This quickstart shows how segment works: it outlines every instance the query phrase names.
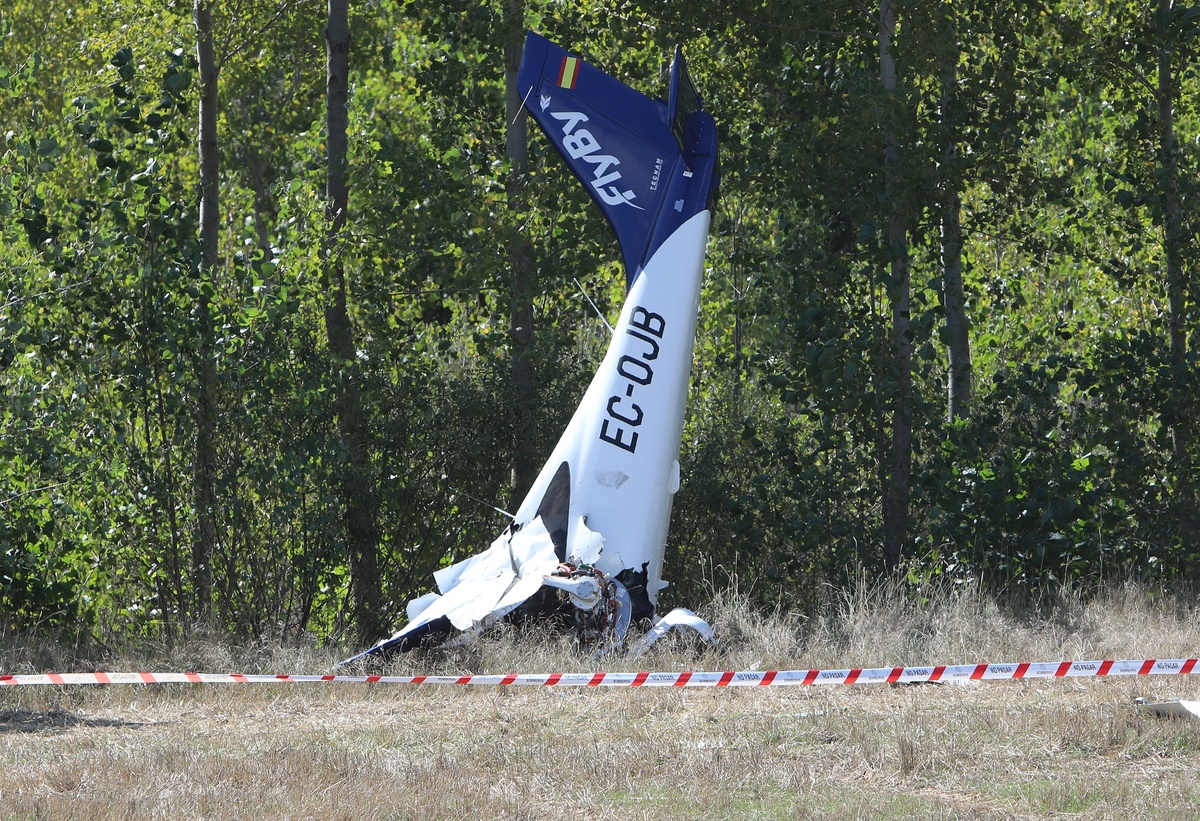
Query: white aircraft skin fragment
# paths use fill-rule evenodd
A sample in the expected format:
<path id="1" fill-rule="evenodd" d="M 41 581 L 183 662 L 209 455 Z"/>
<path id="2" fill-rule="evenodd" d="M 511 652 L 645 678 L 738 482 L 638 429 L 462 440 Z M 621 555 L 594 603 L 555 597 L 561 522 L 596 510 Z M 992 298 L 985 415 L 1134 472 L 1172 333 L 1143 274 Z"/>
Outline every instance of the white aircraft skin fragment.
<path id="1" fill-rule="evenodd" d="M 571 531 L 571 541 L 567 553 L 567 560 L 576 567 L 585 565 L 590 566 L 596 565 L 602 553 L 605 541 L 604 536 L 588 528 L 585 519 L 581 516 Z"/>
<path id="2" fill-rule="evenodd" d="M 475 626 L 486 618 L 500 618 L 532 596 L 542 585 L 544 579 L 555 571 L 559 562 L 549 535 L 539 519 L 510 536 L 508 530 L 485 551 L 436 573 L 435 578 L 443 595 L 426 604 L 398 635 L 402 635 L 442 617 L 447 617 L 456 629 L 464 630 Z M 415 603 L 428 597 L 420 597 L 409 604 Z"/>
<path id="3" fill-rule="evenodd" d="M 440 598 L 439 594 L 431 592 L 420 597 L 410 600 L 406 608 L 406 614 L 409 621 L 413 621 L 419 618 L 420 614 L 429 606 Z"/>
<path id="4" fill-rule="evenodd" d="M 627 655 L 631 658 L 638 658 L 663 636 L 673 629 L 677 630 L 690 629 L 696 632 L 706 641 L 711 644 L 716 641 L 711 627 L 702 619 L 690 610 L 683 608 L 676 608 L 657 621 L 655 625 L 630 646 Z"/>
<path id="5" fill-rule="evenodd" d="M 1173 699 L 1163 702 L 1152 703 L 1140 698 L 1136 700 L 1139 707 L 1159 717 L 1167 718 L 1196 720 L 1200 719 L 1200 701 L 1189 701 L 1178 699 Z"/>

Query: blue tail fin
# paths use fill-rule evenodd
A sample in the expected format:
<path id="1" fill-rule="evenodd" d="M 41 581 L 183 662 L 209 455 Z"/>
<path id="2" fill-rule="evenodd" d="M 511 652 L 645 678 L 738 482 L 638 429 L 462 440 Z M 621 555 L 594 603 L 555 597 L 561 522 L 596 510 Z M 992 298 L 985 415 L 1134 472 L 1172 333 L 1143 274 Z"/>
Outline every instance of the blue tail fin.
<path id="1" fill-rule="evenodd" d="M 617 235 L 627 270 L 627 284 L 632 285 L 646 260 L 677 227 L 697 213 L 708 208 L 716 185 L 716 128 L 687 77 L 681 51 L 677 50 L 667 103 L 652 100 L 531 31 L 527 38 L 517 83 L 526 108 L 603 211 Z"/>

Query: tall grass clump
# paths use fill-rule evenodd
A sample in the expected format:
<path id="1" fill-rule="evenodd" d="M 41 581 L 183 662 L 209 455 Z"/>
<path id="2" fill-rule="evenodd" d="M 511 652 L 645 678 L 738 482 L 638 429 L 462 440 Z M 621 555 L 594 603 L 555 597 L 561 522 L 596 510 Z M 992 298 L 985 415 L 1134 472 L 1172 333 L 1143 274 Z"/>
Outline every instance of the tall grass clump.
<path id="1" fill-rule="evenodd" d="M 759 609 L 735 584 L 714 591 L 696 611 L 713 626 L 717 641 L 710 646 L 690 631 L 670 633 L 637 660 L 617 650 L 601 654 L 579 648 L 569 637 L 537 625 L 521 629 L 502 624 L 457 647 L 414 651 L 385 662 L 372 662 L 358 669 L 397 675 L 652 669 L 801 669 L 1109 658 L 1191 657 L 1200 645 L 1200 607 L 1194 594 L 1131 583 L 1091 591 L 1066 587 L 1017 596 L 990 594 L 973 585 L 913 587 L 901 584 L 862 582 L 843 589 L 827 588 L 821 603 L 808 612 Z M 88 669 L 146 669 L 260 673 L 314 673 L 335 670 L 339 660 L 360 649 L 352 646 L 320 645 L 312 640 L 233 642 L 216 635 L 197 634 L 189 641 L 171 645 L 148 643 L 87 651 L 31 636 L 8 636 L 0 645 L 0 670 L 9 674 Z"/>
<path id="2" fill-rule="evenodd" d="M 520 631 L 504 625 L 459 648 L 411 653 L 391 662 L 386 669 L 397 674 L 438 673 L 442 674 L 600 670 L 794 669 L 1125 658 L 1173 658 L 1194 656 L 1200 646 L 1200 605 L 1190 592 L 1165 590 L 1132 583 L 1090 591 L 1068 587 L 1018 595 L 992 595 L 972 585 L 911 587 L 903 584 L 861 583 L 846 589 L 828 589 L 822 603 L 810 613 L 760 610 L 735 584 L 712 592 L 710 599 L 695 610 L 715 628 L 716 644 L 709 646 L 690 631 L 670 633 L 641 658 L 631 659 L 618 652 L 599 655 L 579 650 L 568 638 L 544 630 Z"/>

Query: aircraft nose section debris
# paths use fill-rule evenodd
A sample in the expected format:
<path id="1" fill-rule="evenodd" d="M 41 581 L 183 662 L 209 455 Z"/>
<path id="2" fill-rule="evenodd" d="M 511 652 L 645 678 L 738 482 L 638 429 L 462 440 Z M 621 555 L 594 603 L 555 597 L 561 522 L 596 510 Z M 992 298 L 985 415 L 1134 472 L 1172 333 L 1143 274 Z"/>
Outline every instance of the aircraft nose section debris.
<path id="1" fill-rule="evenodd" d="M 544 585 L 564 591 L 569 595 L 571 603 L 578 609 L 586 611 L 594 609 L 600 601 L 602 592 L 600 584 L 594 577 L 584 577 L 576 579 L 552 576 L 545 579 Z"/>

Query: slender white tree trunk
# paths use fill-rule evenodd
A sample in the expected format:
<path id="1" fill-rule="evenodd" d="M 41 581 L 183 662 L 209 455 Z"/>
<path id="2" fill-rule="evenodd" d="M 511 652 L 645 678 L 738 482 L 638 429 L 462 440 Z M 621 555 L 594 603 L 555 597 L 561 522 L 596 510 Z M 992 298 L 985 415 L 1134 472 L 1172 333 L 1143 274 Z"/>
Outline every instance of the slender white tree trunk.
<path id="1" fill-rule="evenodd" d="M 888 290 L 892 309 L 892 350 L 894 373 L 897 383 L 892 402 L 892 429 L 888 475 L 883 502 L 884 570 L 890 575 L 898 569 L 907 538 L 912 460 L 911 367 L 912 344 L 909 334 L 910 312 L 910 276 L 907 240 L 907 221 L 900 195 L 900 144 L 893 123 L 885 137 L 885 185 L 889 210 L 887 231 L 890 277 Z M 895 11 L 891 0 L 881 0 L 879 7 L 879 46 L 881 82 L 889 101 L 895 98 L 897 89 L 896 63 L 892 50 L 895 27 Z"/>

